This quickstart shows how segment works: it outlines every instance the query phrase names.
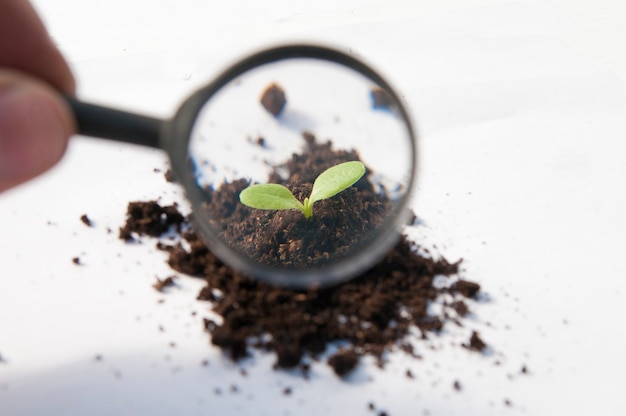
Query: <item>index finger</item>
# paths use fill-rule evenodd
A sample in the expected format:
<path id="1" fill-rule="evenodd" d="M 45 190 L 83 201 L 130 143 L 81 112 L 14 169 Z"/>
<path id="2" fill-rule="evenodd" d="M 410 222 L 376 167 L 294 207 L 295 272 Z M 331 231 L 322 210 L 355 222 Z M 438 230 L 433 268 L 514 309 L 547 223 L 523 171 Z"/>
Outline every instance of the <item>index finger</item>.
<path id="1" fill-rule="evenodd" d="M 52 41 L 40 18 L 27 0 L 1 0 L 0 5 L 0 67 L 8 68 L 21 71 L 41 79 L 63 92 L 68 93 L 73 93 L 75 88 L 75 81 L 67 63 Z"/>

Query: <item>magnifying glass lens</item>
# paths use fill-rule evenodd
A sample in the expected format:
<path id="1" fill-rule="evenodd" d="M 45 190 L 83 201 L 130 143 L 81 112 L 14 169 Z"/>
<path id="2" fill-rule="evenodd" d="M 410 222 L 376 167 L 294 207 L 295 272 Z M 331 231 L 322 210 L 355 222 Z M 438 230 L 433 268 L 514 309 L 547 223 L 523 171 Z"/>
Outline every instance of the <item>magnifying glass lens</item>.
<path id="1" fill-rule="evenodd" d="M 186 186 L 199 230 L 219 257 L 232 266 L 264 279 L 288 286 L 324 286 L 346 279 L 362 271 L 385 254 L 398 234 L 397 230 L 407 217 L 407 205 L 415 174 L 415 141 L 410 123 L 401 102 L 385 81 L 368 68 L 318 56 L 296 56 L 258 62 L 223 78 L 197 107 L 187 143 Z M 270 185 L 247 191 L 250 186 L 259 184 Z"/>

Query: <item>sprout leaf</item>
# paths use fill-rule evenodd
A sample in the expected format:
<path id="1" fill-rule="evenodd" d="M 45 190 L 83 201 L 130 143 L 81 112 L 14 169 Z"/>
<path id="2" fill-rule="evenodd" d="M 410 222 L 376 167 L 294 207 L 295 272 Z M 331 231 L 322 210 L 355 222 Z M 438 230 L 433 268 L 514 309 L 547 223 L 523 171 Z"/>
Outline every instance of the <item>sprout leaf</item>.
<path id="1" fill-rule="evenodd" d="M 239 198 L 243 204 L 253 208 L 271 210 L 299 209 L 303 211 L 303 206 L 285 186 L 277 184 L 256 184 L 244 189 L 240 194 Z"/>
<path id="2" fill-rule="evenodd" d="M 365 173 L 366 169 L 363 163 L 358 161 L 352 161 L 339 164 L 328 169 L 319 175 L 313 184 L 313 188 L 310 196 L 301 203 L 285 186 L 278 184 L 254 184 L 240 192 L 239 198 L 242 203 L 252 208 L 270 210 L 276 210 L 299 209 L 307 219 L 311 217 L 313 204 L 317 201 L 332 197 L 356 183 Z"/>
<path id="3" fill-rule="evenodd" d="M 354 161 L 339 164 L 328 169 L 318 176 L 314 183 L 312 191 L 309 199 L 311 204 L 317 201 L 329 198 L 348 188 L 358 181 L 365 174 L 365 167 L 362 162 Z"/>

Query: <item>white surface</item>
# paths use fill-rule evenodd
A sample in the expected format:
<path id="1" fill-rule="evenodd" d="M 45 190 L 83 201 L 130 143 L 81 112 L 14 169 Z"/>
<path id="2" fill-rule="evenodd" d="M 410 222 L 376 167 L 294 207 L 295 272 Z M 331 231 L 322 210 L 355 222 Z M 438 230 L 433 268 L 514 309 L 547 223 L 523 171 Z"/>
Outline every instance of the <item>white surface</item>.
<path id="1" fill-rule="evenodd" d="M 247 378 L 213 348 L 200 325 L 210 306 L 194 300 L 202 282 L 181 277 L 180 288 L 162 296 L 149 287 L 155 278 L 172 274 L 151 241 L 129 247 L 115 238 L 128 201 L 160 197 L 164 202 L 181 201 L 180 191 L 152 170 L 166 165 L 160 152 L 85 139 L 74 140 L 63 163 L 41 179 L 0 196 L 2 262 L 0 272 L 0 355 L 0 415 L 164 415 L 215 414 L 264 415 L 371 414 L 365 405 L 371 400 L 391 415 L 586 414 L 617 415 L 626 413 L 620 386 L 626 363 L 622 317 L 626 315 L 626 216 L 626 93 L 624 5 L 618 1 L 394 1 L 262 2 L 244 1 L 212 6 L 200 0 L 150 1 L 40 0 L 35 3 L 78 74 L 82 97 L 167 117 L 180 101 L 229 61 L 258 45 L 295 39 L 320 40 L 350 47 L 380 68 L 404 92 L 421 130 L 421 174 L 416 209 L 426 225 L 415 231 L 416 237 L 437 245 L 449 259 L 465 258 L 465 277 L 480 282 L 489 300 L 471 305 L 476 314 L 463 329 L 450 326 L 442 336 L 418 345 L 421 362 L 393 353 L 384 372 L 366 363 L 349 383 L 338 381 L 324 365 L 315 365 L 312 381 L 270 370 L 274 358 L 263 355 L 245 363 Z M 472 329 L 477 329 L 494 350 L 491 356 L 473 354 L 459 347 Z M 78 219 L 85 212 L 97 223 L 87 229 Z M 70 260 L 79 255 L 85 265 L 77 268 Z M 407 367 L 418 377 L 412 381 L 403 376 Z M 280 392 L 287 385 L 295 392 L 287 398 Z M 462 383 L 463 391 L 453 391 L 454 379 Z M 228 392 L 230 384 L 239 386 L 239 393 Z M 528 366 L 528 375 L 520 375 L 522 365 Z"/>

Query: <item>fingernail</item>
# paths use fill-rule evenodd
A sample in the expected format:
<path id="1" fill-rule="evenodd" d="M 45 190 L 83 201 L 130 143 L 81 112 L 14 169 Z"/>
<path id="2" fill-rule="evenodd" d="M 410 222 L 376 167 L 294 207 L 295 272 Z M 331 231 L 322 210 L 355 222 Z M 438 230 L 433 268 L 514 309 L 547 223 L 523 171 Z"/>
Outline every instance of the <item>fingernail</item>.
<path id="1" fill-rule="evenodd" d="M 0 176 L 4 179 L 32 177 L 44 171 L 56 163 L 64 152 L 71 130 L 70 125 L 61 105 L 53 95 L 29 86 L 14 86 L 0 92 Z"/>

